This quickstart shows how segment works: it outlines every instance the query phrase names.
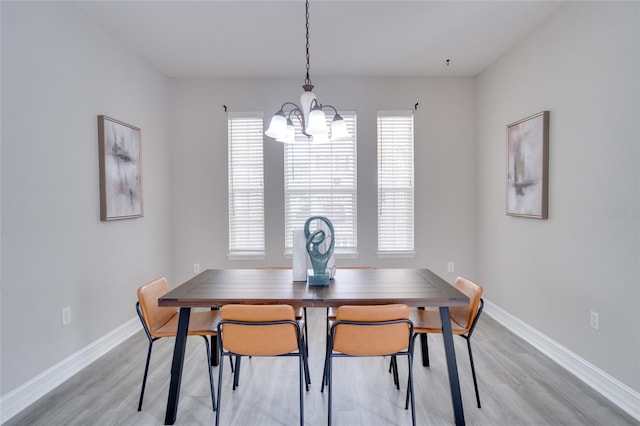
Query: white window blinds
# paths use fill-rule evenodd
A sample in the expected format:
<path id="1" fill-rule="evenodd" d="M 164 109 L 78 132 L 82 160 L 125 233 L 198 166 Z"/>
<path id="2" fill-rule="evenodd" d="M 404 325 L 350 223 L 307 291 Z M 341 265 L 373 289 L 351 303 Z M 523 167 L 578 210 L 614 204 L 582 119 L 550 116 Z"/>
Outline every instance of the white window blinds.
<path id="1" fill-rule="evenodd" d="M 265 249 L 264 214 L 263 133 L 263 113 L 228 113 L 228 183 L 229 205 L 229 258 L 248 258 L 263 257 Z"/>
<path id="2" fill-rule="evenodd" d="M 284 145 L 285 244 L 285 253 L 291 253 L 293 242 L 293 229 L 303 229 L 307 218 L 314 215 L 328 216 L 334 226 L 336 254 L 357 253 L 357 187 L 356 116 L 355 112 L 340 112 L 352 137 L 346 140 L 322 142 L 310 142 L 300 131 L 299 125 L 296 126 L 296 142 Z"/>
<path id="3" fill-rule="evenodd" d="M 377 120 L 378 126 L 377 164 L 378 178 L 378 253 L 379 257 L 390 256 L 414 256 L 414 144 L 413 111 L 379 111 Z"/>

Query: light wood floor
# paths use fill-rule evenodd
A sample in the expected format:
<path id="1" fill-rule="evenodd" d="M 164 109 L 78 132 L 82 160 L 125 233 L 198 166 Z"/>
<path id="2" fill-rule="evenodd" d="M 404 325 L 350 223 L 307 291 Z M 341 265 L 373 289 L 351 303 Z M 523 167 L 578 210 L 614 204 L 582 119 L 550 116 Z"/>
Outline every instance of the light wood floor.
<path id="1" fill-rule="evenodd" d="M 471 425 L 635 425 L 639 423 L 527 344 L 485 315 L 480 320 L 472 340 L 483 408 L 477 409 L 465 342 L 462 338 L 455 337 L 466 422 Z M 142 331 L 134 336 L 9 421 L 5 425 L 163 425 L 168 391 L 170 362 L 174 339 L 160 339 L 155 345 L 142 413 L 136 412 L 148 341 Z M 221 418 L 222 425 L 295 425 L 299 423 L 296 358 L 254 358 L 243 360 L 240 388 L 232 392 L 229 363 L 225 360 Z M 388 359 L 381 358 L 339 359 L 334 362 L 334 425 L 411 425 L 410 412 L 403 409 L 406 387 L 406 362 L 400 358 L 401 390 L 395 390 L 391 375 L 387 373 Z M 415 354 L 416 409 L 418 425 L 448 425 L 454 423 L 441 338 L 429 335 L 431 367 L 422 368 L 419 347 Z M 193 336 L 188 344 L 180 398 L 177 425 L 212 425 L 216 417 L 211 405 L 203 340 Z M 306 426 L 327 424 L 327 392 L 320 393 L 324 344 L 324 308 L 309 308 L 311 389 L 304 394 Z M 214 371 L 217 384 L 217 367 Z"/>

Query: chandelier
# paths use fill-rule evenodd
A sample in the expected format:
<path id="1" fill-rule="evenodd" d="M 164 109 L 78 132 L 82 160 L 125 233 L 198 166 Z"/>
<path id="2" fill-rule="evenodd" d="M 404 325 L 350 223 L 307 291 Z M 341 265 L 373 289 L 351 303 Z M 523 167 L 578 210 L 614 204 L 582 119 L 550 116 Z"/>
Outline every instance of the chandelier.
<path id="1" fill-rule="evenodd" d="M 294 118 L 301 125 L 302 133 L 314 142 L 323 142 L 348 138 L 350 136 L 345 122 L 333 105 L 320 104 L 312 91 L 314 87 L 310 79 L 309 28 L 309 0 L 306 0 L 306 76 L 303 87 L 304 90 L 300 98 L 300 106 L 293 102 L 285 102 L 272 118 L 269 127 L 264 134 L 280 142 L 295 142 L 295 135 Z M 334 114 L 330 129 L 326 122 L 326 116 L 324 110 L 328 110 Z"/>

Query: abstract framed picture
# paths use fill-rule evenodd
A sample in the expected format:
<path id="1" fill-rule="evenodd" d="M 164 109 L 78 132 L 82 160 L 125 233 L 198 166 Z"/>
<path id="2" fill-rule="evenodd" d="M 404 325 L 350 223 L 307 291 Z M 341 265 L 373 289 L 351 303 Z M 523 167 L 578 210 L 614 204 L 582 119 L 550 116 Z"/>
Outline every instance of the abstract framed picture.
<path id="1" fill-rule="evenodd" d="M 143 216 L 142 179 L 141 160 L 141 129 L 103 115 L 98 115 L 100 191 L 100 216 L 102 221 L 141 217 Z"/>
<path id="2" fill-rule="evenodd" d="M 548 215 L 549 121 L 549 111 L 544 111 L 507 125 L 507 148 L 508 152 L 506 210 L 506 215 L 545 219 Z"/>

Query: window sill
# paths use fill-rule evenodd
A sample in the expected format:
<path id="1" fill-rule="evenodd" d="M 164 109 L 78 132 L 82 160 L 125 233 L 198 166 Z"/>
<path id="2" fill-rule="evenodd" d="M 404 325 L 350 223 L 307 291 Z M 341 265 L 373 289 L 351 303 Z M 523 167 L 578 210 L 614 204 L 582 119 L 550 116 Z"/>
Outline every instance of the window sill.
<path id="1" fill-rule="evenodd" d="M 229 260 L 262 260 L 266 258 L 265 252 L 234 252 L 226 254 Z"/>
<path id="2" fill-rule="evenodd" d="M 377 257 L 380 258 L 396 258 L 394 259 L 403 258 L 415 258 L 415 251 L 380 251 L 378 252 L 377 253 Z"/>

